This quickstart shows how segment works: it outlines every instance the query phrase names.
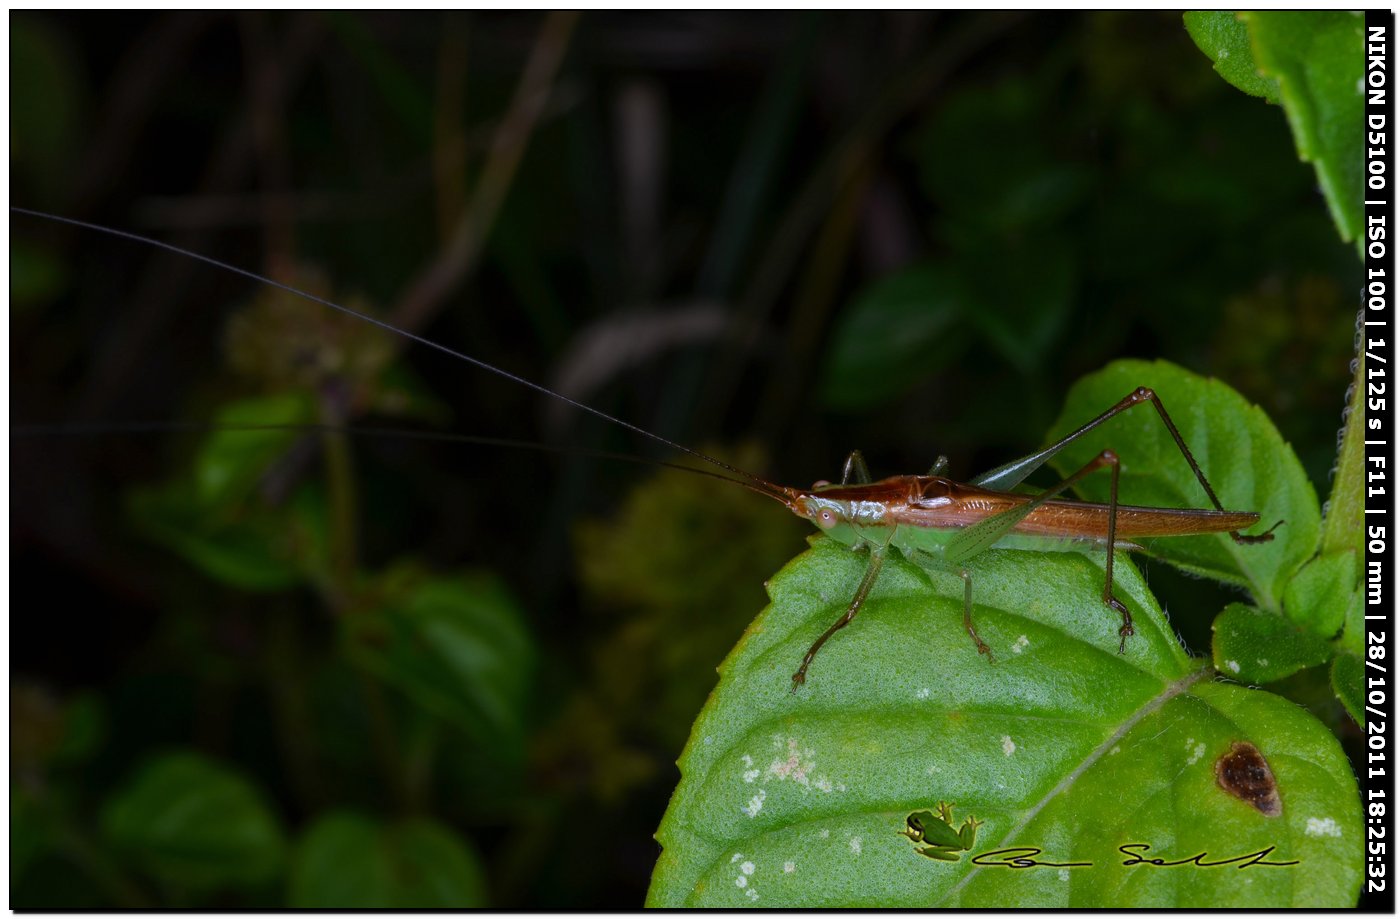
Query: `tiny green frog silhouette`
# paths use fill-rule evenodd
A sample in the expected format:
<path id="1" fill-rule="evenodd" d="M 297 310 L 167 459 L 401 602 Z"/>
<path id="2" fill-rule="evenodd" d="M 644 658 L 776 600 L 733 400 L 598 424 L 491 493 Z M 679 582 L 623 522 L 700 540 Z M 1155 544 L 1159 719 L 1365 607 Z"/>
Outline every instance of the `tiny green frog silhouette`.
<path id="1" fill-rule="evenodd" d="M 977 829 L 983 822 L 968 816 L 960 828 L 954 828 L 953 806 L 946 802 L 939 802 L 936 811 L 918 811 L 907 815 L 907 829 L 900 831 L 918 845 L 917 852 L 926 857 L 943 861 L 959 861 L 961 852 L 970 850 L 975 842 Z"/>

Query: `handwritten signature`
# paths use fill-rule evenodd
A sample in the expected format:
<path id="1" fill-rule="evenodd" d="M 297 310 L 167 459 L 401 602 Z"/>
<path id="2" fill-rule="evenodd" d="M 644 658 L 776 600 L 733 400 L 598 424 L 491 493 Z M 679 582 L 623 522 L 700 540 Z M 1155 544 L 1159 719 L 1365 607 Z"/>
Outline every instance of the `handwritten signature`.
<path id="1" fill-rule="evenodd" d="M 1153 847 L 1147 843 L 1128 843 L 1118 847 L 1119 851 L 1127 857 L 1121 864 L 1125 866 L 1142 865 L 1165 868 L 1188 866 L 1210 868 L 1234 865 L 1240 869 L 1254 866 L 1265 867 L 1285 867 L 1300 864 L 1298 860 L 1270 862 L 1266 858 L 1276 850 L 1274 845 L 1257 851 L 1222 859 L 1213 859 L 1205 850 L 1187 858 L 1173 859 L 1145 856 Z M 1057 862 L 1039 859 L 1044 849 L 1028 846 L 1007 848 L 981 853 L 972 858 L 972 864 L 985 867 L 1014 869 L 1094 867 L 1092 862 Z"/>

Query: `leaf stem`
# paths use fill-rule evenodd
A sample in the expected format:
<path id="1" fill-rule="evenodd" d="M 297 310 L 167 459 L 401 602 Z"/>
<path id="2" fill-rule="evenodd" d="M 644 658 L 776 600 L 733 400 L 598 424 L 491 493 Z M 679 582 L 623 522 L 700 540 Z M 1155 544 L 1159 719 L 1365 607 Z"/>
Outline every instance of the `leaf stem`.
<path id="1" fill-rule="evenodd" d="M 1325 505 L 1321 549 L 1324 554 L 1336 551 L 1355 550 L 1359 561 L 1361 555 L 1363 526 L 1362 521 L 1364 503 L 1363 468 L 1365 414 L 1363 403 L 1365 387 L 1364 349 L 1360 349 L 1358 339 L 1358 352 L 1354 362 L 1354 374 L 1347 396 L 1332 489 Z"/>

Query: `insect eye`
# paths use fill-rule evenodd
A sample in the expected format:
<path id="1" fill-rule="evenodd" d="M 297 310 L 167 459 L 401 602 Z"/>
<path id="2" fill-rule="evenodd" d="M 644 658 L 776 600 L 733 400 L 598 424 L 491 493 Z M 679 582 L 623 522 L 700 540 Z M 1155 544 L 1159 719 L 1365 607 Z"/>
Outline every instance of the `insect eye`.
<path id="1" fill-rule="evenodd" d="M 818 521 L 819 525 L 825 528 L 829 528 L 833 526 L 837 523 L 837 515 L 829 509 L 823 508 L 819 514 Z"/>

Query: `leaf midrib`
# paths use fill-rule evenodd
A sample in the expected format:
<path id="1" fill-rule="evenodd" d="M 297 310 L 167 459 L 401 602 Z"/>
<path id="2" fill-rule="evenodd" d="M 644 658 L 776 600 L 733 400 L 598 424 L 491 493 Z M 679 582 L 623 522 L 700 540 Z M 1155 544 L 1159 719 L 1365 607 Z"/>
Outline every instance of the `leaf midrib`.
<path id="1" fill-rule="evenodd" d="M 1207 665 L 1170 684 L 1158 695 L 1141 707 L 1131 716 L 1109 737 L 1096 748 L 1077 766 L 1029 809 L 1025 813 L 1019 822 L 1012 826 L 999 840 L 998 845 L 1005 846 L 1030 824 L 1033 819 L 1053 800 L 1072 786 L 1080 776 L 1106 755 L 1109 750 L 1143 720 L 1189 689 L 1203 678 L 1213 673 L 1213 668 Z M 959 893 L 981 871 L 982 866 L 974 865 L 957 883 L 952 886 L 934 906 L 941 906 Z"/>

